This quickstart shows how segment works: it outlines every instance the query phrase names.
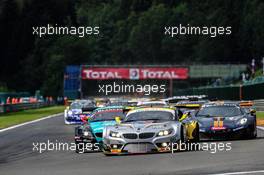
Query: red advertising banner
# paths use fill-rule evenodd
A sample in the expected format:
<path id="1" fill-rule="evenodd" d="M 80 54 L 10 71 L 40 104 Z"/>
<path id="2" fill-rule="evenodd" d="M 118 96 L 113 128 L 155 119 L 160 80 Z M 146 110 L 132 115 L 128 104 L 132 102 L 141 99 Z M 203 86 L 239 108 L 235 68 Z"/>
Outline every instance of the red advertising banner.
<path id="1" fill-rule="evenodd" d="M 172 67 L 166 68 L 160 68 L 156 67 L 150 68 L 93 68 L 83 67 L 81 72 L 82 76 L 82 79 L 98 80 L 115 79 L 129 79 L 133 80 L 148 79 L 187 79 L 188 77 L 188 68 L 170 68 Z"/>
<path id="2" fill-rule="evenodd" d="M 188 69 L 186 68 L 141 68 L 143 69 L 139 69 L 139 79 L 187 79 L 188 77 Z M 130 76 L 132 75 L 134 74 L 130 74 Z M 131 78 L 133 78 L 132 76 Z"/>

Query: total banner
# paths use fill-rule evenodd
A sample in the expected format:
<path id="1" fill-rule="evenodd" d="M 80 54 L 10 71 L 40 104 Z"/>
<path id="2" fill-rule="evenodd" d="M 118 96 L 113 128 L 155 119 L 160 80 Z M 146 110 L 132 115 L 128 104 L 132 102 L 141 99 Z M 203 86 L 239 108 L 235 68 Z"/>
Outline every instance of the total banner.
<path id="1" fill-rule="evenodd" d="M 156 67 L 148 68 L 101 68 L 95 67 L 97 68 L 89 67 L 82 67 L 81 74 L 82 75 L 82 79 L 95 80 L 119 79 L 139 80 L 144 79 L 187 79 L 188 77 L 188 68 L 174 68 L 170 67 L 166 68 L 164 67 L 160 68 Z"/>

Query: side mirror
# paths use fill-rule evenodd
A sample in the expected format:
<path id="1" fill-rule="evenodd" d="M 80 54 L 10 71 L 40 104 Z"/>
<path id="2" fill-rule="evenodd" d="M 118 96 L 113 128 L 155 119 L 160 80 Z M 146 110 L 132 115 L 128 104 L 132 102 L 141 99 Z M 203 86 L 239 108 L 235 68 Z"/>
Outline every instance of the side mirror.
<path id="1" fill-rule="evenodd" d="M 187 118 L 190 114 L 189 112 L 185 113 L 184 113 L 180 119 L 179 117 L 179 120 L 180 122 Z"/>
<path id="2" fill-rule="evenodd" d="M 122 123 L 121 122 L 121 117 L 117 116 L 116 115 L 115 120 L 117 123 L 118 124 Z"/>

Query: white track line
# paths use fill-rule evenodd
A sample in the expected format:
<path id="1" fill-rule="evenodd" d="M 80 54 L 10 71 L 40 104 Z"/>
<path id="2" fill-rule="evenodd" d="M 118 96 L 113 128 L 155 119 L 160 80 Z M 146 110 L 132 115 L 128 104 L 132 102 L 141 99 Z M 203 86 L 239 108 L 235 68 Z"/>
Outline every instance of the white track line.
<path id="1" fill-rule="evenodd" d="M 243 174 L 257 174 L 262 173 L 260 174 L 264 173 L 264 170 L 261 170 L 257 171 L 251 171 L 237 172 L 224 173 L 214 174 L 210 174 L 213 175 L 237 175 L 240 174 L 238 175 Z"/>
<path id="2" fill-rule="evenodd" d="M 264 131 L 264 127 L 260 126 L 257 126 L 257 128 Z"/>
<path id="3" fill-rule="evenodd" d="M 34 123 L 47 119 L 51 118 L 56 117 L 63 114 L 64 113 L 58 113 L 60 114 L 56 114 L 45 117 L 31 121 L 23 123 L 16 125 L 6 128 L 0 130 L 0 133 L 6 131 L 16 128 L 30 124 Z"/>

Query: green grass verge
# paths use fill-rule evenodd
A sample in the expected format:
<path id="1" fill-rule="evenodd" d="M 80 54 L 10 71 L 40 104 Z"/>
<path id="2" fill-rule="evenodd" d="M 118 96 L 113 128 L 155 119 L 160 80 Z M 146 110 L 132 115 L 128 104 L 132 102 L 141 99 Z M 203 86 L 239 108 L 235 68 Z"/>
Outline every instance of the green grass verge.
<path id="1" fill-rule="evenodd" d="M 264 112 L 261 112 L 257 111 L 257 118 L 260 119 L 264 119 Z"/>
<path id="2" fill-rule="evenodd" d="M 63 106 L 54 106 L 52 107 L 46 107 L 38 109 L 33 109 L 16 112 L 4 114 L 0 114 L 0 129 L 8 127 L 14 125 L 37 119 L 48 116 L 54 114 L 60 113 L 64 111 L 65 107 Z"/>

